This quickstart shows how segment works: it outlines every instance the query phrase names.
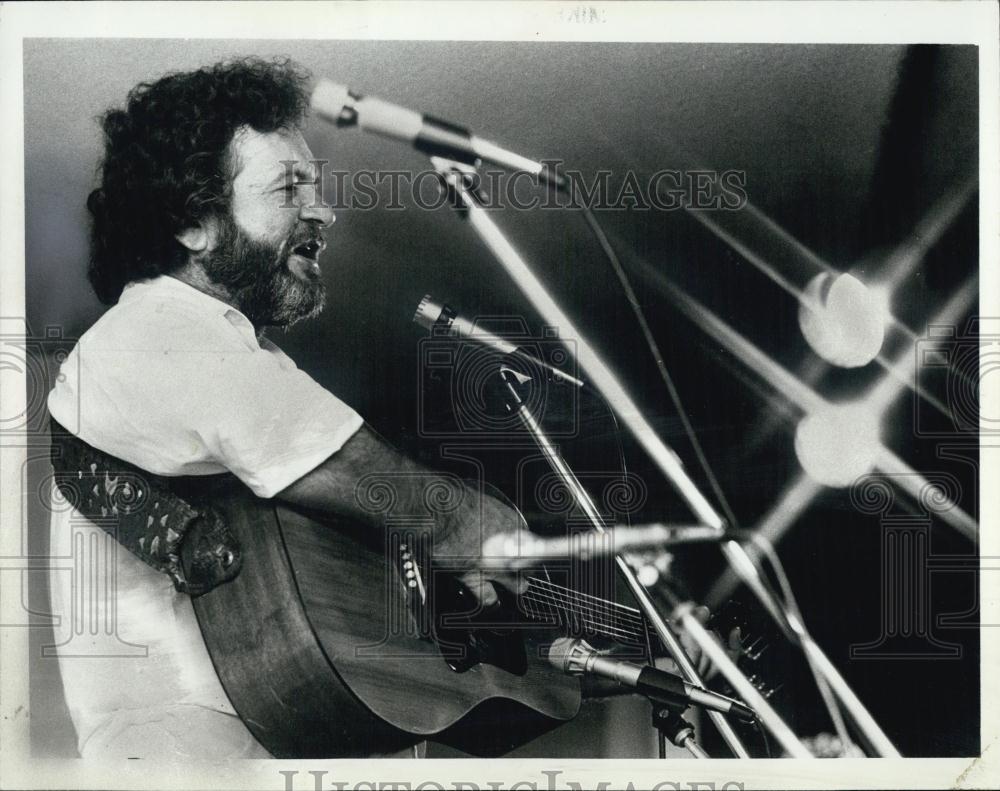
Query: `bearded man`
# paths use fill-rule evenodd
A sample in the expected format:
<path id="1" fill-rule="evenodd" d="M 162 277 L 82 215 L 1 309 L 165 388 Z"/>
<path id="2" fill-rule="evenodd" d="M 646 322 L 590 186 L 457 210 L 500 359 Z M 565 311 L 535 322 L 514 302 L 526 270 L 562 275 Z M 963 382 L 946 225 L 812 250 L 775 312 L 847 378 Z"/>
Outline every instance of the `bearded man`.
<path id="1" fill-rule="evenodd" d="M 355 484 L 370 471 L 424 472 L 378 437 L 354 410 L 305 374 L 263 333 L 270 327 L 286 328 L 323 310 L 325 287 L 318 259 L 335 216 L 319 195 L 320 173 L 301 131 L 308 104 L 307 78 L 295 65 L 247 59 L 168 77 L 134 88 L 124 108 L 109 111 L 103 118 L 105 152 L 98 187 L 89 195 L 93 246 L 88 276 L 100 300 L 113 306 L 84 334 L 66 361 L 47 403 L 52 417 L 89 445 L 158 476 L 236 475 L 256 496 L 335 515 L 371 520 L 355 502 Z M 117 635 L 122 644 L 146 647 L 145 656 L 59 657 L 64 689 L 81 756 L 225 758 L 268 757 L 230 705 L 204 646 L 189 596 L 175 591 L 170 579 L 126 551 L 117 551 L 113 574 Z M 469 491 L 462 508 L 437 520 L 434 551 L 475 556 L 480 550 L 480 512 L 487 532 L 517 530 L 520 518 L 507 506 Z M 65 545 L 75 513 L 55 509 L 50 526 L 52 547 Z M 53 612 L 64 612 L 73 595 L 69 575 L 52 574 Z M 404 501 L 423 497 L 418 476 L 400 476 L 396 495 Z M 496 602 L 496 591 L 470 576 L 468 580 L 485 606 Z M 516 588 L 517 582 L 499 577 L 493 581 Z"/>

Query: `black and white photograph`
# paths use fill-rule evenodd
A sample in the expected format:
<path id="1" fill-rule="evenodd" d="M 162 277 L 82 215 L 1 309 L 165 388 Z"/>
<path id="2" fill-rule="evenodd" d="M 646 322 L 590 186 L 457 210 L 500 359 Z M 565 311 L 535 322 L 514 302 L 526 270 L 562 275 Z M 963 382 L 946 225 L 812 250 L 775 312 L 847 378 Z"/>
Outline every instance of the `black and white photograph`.
<path id="1" fill-rule="evenodd" d="M 995 492 L 1000 428 L 998 6 L 973 0 L 953 3 L 462 3 L 29 3 L 0 5 L 3 105 L 0 259 L 0 748 L 2 788 L 352 789 L 771 788 L 996 788 L 998 503 Z"/>

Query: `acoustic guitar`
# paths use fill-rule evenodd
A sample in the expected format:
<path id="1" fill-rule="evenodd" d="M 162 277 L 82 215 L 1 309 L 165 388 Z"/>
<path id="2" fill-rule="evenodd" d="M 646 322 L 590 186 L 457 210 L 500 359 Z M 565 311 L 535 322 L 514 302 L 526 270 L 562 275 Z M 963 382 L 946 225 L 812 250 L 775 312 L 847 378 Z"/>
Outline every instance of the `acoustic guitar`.
<path id="1" fill-rule="evenodd" d="M 545 646 L 566 633 L 613 640 L 641 652 L 648 645 L 646 627 L 638 610 L 573 590 L 543 570 L 529 578 L 528 589 L 515 599 L 502 593 L 500 607 L 484 613 L 455 575 L 429 564 L 425 536 L 409 525 L 390 525 L 386 531 L 326 521 L 269 500 L 259 500 L 241 486 L 229 484 L 229 490 L 211 495 L 242 547 L 242 569 L 234 579 L 193 600 L 204 639 L 220 679 L 237 712 L 261 744 L 276 757 L 346 757 L 390 753 L 429 738 L 476 755 L 500 755 L 575 716 L 582 698 L 578 679 L 561 674 L 545 661 Z"/>

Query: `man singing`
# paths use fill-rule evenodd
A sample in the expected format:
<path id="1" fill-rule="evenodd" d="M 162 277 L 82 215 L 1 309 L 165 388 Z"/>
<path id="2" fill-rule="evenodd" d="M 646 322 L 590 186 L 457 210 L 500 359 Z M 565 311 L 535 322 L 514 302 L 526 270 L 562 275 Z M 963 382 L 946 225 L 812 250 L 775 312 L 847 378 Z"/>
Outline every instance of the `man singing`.
<path id="1" fill-rule="evenodd" d="M 355 485 L 369 471 L 422 471 L 379 438 L 351 408 L 304 373 L 263 334 L 268 327 L 286 328 L 323 310 L 325 285 L 319 262 L 334 215 L 319 195 L 320 173 L 301 132 L 308 104 L 307 78 L 295 65 L 247 59 L 165 77 L 133 89 L 124 108 L 111 110 L 102 118 L 105 147 L 99 185 L 87 199 L 93 225 L 89 278 L 100 300 L 113 306 L 85 333 L 66 361 L 47 401 L 52 417 L 97 449 L 162 477 L 233 473 L 256 495 L 337 515 L 371 520 L 355 502 Z M 171 580 L 121 548 L 116 554 L 117 635 L 121 643 L 147 647 L 147 656 L 61 657 L 60 670 L 82 757 L 268 757 L 230 706 L 204 646 L 189 596 L 175 592 Z M 460 510 L 439 518 L 434 537 L 435 552 L 472 557 L 481 552 L 480 512 L 486 533 L 517 530 L 520 520 L 511 508 L 469 490 Z M 70 575 L 52 573 L 53 612 L 65 612 L 72 595 Z M 55 510 L 51 526 L 52 548 L 66 545 L 71 512 Z M 496 591 L 470 574 L 466 578 L 486 606 L 496 601 Z M 400 475 L 397 498 L 420 498 L 422 487 Z M 498 583 L 517 588 L 514 580 L 499 578 Z"/>

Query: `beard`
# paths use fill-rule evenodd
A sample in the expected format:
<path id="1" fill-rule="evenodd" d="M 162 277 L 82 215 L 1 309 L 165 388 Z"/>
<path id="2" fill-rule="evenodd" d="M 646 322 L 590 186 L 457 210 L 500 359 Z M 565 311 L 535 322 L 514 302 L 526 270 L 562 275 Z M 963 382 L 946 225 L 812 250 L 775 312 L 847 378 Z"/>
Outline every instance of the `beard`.
<path id="1" fill-rule="evenodd" d="M 213 282 L 226 288 L 236 306 L 256 328 L 270 327 L 287 328 L 299 321 L 318 315 L 325 305 L 325 285 L 319 277 L 306 282 L 293 274 L 288 265 L 294 246 L 315 236 L 310 230 L 293 232 L 285 242 L 275 244 L 250 238 L 237 225 L 232 217 L 227 214 L 220 218 L 220 237 L 215 249 L 205 256 L 203 263 L 206 273 Z"/>

